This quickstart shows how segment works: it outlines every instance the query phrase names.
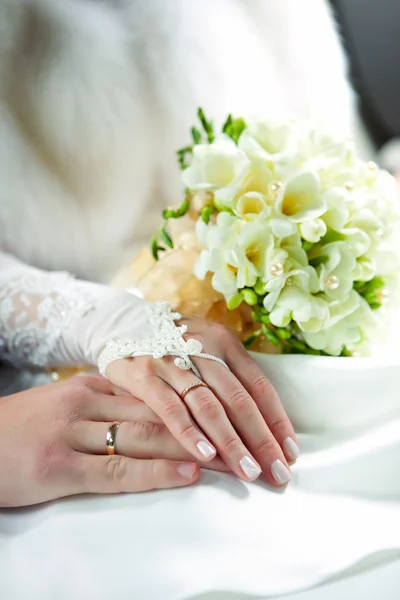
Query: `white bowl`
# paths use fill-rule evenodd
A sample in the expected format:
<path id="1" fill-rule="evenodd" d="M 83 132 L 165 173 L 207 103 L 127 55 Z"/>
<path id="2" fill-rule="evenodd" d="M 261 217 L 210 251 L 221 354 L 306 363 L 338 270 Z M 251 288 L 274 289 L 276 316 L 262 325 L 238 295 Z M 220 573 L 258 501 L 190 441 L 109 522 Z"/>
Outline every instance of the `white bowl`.
<path id="1" fill-rule="evenodd" d="M 341 358 L 294 355 L 281 356 L 250 353 L 273 384 L 281 398 L 290 419 L 299 432 L 307 433 L 352 428 L 367 428 L 373 422 L 378 422 L 392 413 L 398 415 L 400 408 L 400 358 L 391 361 L 368 358 Z"/>

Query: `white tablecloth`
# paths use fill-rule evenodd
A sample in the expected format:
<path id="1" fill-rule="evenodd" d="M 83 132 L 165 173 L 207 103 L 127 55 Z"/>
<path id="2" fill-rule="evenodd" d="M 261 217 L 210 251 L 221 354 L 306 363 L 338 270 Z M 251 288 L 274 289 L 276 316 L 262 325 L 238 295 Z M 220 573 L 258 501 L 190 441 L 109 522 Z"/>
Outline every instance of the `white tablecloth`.
<path id="1" fill-rule="evenodd" d="M 285 491 L 272 490 L 262 482 L 247 485 L 229 475 L 205 472 L 199 484 L 185 489 L 115 497 L 85 497 L 70 499 L 35 508 L 0 511 L 0 600 L 235 600 L 283 597 L 295 591 L 294 600 L 398 600 L 400 596 L 400 394 L 399 390 L 400 364 L 396 364 L 397 342 L 395 338 L 392 348 L 387 350 L 387 363 L 364 362 L 360 359 L 324 359 L 305 357 L 268 357 L 266 367 L 300 433 L 301 456 L 293 471 L 293 480 Z"/>
<path id="2" fill-rule="evenodd" d="M 121 600 L 181 600 L 200 597 L 228 599 L 273 597 L 308 588 L 349 574 L 354 568 L 370 576 L 372 567 L 389 563 L 400 558 L 400 412 L 388 419 L 342 436 L 328 432 L 301 435 L 302 456 L 294 470 L 293 483 L 283 492 L 278 492 L 261 483 L 246 485 L 229 475 L 204 473 L 201 482 L 192 488 L 138 495 L 75 498 L 33 509 L 0 512 L 0 597 L 5 600 L 80 600 L 117 598 Z M 389 584 L 399 589 L 400 562 L 389 565 L 392 569 Z M 385 600 L 391 597 L 380 586 L 387 585 L 385 569 L 383 579 L 378 585 Z M 315 590 L 315 600 L 328 598 L 326 590 Z M 370 593 L 374 587 L 367 584 Z"/>

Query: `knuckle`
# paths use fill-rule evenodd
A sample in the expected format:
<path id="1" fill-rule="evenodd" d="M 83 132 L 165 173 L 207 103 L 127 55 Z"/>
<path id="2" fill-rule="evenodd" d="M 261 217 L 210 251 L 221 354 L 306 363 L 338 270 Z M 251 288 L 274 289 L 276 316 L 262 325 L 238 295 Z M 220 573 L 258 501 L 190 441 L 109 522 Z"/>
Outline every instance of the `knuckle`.
<path id="1" fill-rule="evenodd" d="M 91 389 L 86 385 L 77 377 L 74 381 L 72 380 L 65 386 L 63 390 L 61 395 L 61 399 L 66 405 L 77 404 L 83 403 L 87 401 L 91 394 Z"/>
<path id="2" fill-rule="evenodd" d="M 163 413 L 166 419 L 179 420 L 183 417 L 186 412 L 184 407 L 181 402 L 176 399 L 166 399 L 163 405 Z"/>
<path id="3" fill-rule="evenodd" d="M 218 401 L 208 392 L 200 392 L 196 400 L 197 407 L 203 417 L 211 420 L 217 418 L 221 416 L 221 407 Z"/>
<path id="4" fill-rule="evenodd" d="M 269 396 L 275 392 L 274 388 L 272 384 L 266 377 L 262 375 L 258 375 L 258 376 L 254 378 L 252 385 L 252 390 L 255 397 L 263 398 Z"/>
<path id="5" fill-rule="evenodd" d="M 195 437 L 196 437 L 196 428 L 194 424 L 190 423 L 189 423 L 183 427 L 182 428 L 179 435 L 180 435 L 181 439 L 191 439 Z"/>
<path id="6" fill-rule="evenodd" d="M 159 365 L 155 360 L 150 357 L 144 357 L 140 365 L 140 371 L 142 379 L 149 379 L 157 377 L 158 369 Z"/>
<path id="7" fill-rule="evenodd" d="M 113 485 L 118 491 L 124 491 L 125 485 L 124 485 L 127 479 L 128 462 L 126 458 L 122 456 L 113 455 L 108 458 L 106 466 L 106 477 Z"/>
<path id="8" fill-rule="evenodd" d="M 242 447 L 242 445 L 238 437 L 230 437 L 225 440 L 222 444 L 222 448 L 224 453 L 227 454 L 235 454 L 239 452 L 239 451 Z"/>
<path id="9" fill-rule="evenodd" d="M 214 333 L 218 339 L 224 340 L 233 338 L 233 335 L 231 331 L 224 326 L 220 324 L 216 324 L 213 328 Z"/>
<path id="10" fill-rule="evenodd" d="M 260 442 L 256 445 L 256 450 L 258 455 L 268 457 L 266 456 L 276 455 L 278 450 L 276 441 L 272 438 L 268 438 Z"/>
<path id="11" fill-rule="evenodd" d="M 134 439 L 141 442 L 148 442 L 155 438 L 160 436 L 166 427 L 160 423 L 148 422 L 137 422 L 131 423 L 131 421 L 128 425 L 128 434 Z"/>
<path id="12" fill-rule="evenodd" d="M 236 388 L 232 390 L 228 396 L 229 400 L 228 400 L 230 408 L 236 413 L 242 417 L 250 416 L 252 412 L 252 404 L 249 397 L 244 390 Z"/>
<path id="13" fill-rule="evenodd" d="M 292 430 L 290 422 L 287 418 L 283 418 L 276 421 L 272 424 L 271 429 L 275 435 L 275 432 L 281 432 L 287 430 Z"/>

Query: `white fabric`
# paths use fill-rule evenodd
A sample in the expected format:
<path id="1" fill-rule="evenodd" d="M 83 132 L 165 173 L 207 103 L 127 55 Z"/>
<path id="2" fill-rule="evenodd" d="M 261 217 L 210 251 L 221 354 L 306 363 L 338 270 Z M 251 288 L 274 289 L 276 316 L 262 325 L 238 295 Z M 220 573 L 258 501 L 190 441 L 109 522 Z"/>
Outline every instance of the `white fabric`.
<path id="1" fill-rule="evenodd" d="M 30 510 L 0 511 L 0 577 L 2 597 L 13 599 L 69 600 L 118 598 L 122 600 L 188 600 L 207 593 L 231 592 L 222 599 L 273 597 L 304 589 L 345 575 L 356 566 L 361 572 L 400 556 L 400 411 L 399 386 L 400 362 L 363 359 L 327 359 L 293 356 L 293 357 L 258 357 L 286 402 L 289 414 L 303 432 L 299 436 L 302 453 L 294 472 L 293 481 L 284 492 L 269 489 L 265 483 L 245 484 L 229 475 L 205 473 L 198 485 L 187 489 L 117 497 L 73 499 Z"/>

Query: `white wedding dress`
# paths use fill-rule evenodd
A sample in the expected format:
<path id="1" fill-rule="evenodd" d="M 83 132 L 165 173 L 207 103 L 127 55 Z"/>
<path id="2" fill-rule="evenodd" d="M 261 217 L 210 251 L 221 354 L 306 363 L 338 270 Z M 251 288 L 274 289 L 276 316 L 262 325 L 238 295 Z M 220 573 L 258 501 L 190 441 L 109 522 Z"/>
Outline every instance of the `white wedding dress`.
<path id="1" fill-rule="evenodd" d="M 152 232 L 160 206 L 180 198 L 180 182 L 174 162 L 174 150 L 187 142 L 187 133 L 199 104 L 219 121 L 229 112 L 289 112 L 314 115 L 331 126 L 354 133 L 366 152 L 369 146 L 355 115 L 354 98 L 345 77 L 346 67 L 327 5 L 323 0 L 174 0 L 174 4 L 163 0 L 1 0 L 0 13 L 0 335 L 2 356 L 16 363 L 42 366 L 96 361 L 105 341 L 122 333 L 136 338 L 145 335 L 148 327 L 141 302 L 122 292 L 33 269 L 65 270 L 90 281 L 107 282 Z M 249 486 L 228 475 L 205 472 L 200 483 L 189 489 L 119 497 L 71 499 L 32 509 L 0 511 L 0 597 L 6 600 L 134 599 L 163 600 L 268 598 L 299 591 L 360 570 L 355 587 L 316 589 L 303 598 L 325 600 L 335 597 L 395 600 L 400 594 L 400 437 L 399 360 L 394 347 L 385 358 L 348 360 L 301 357 L 257 357 L 276 386 L 298 431 L 302 452 L 289 488 L 279 493 L 260 482 Z M 18 377 L 22 387 L 33 383 L 26 370 Z M 12 391 L 14 383 L 3 383 L 3 394 Z"/>

